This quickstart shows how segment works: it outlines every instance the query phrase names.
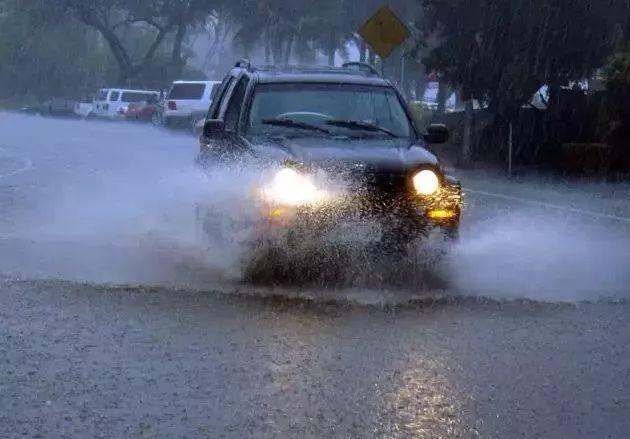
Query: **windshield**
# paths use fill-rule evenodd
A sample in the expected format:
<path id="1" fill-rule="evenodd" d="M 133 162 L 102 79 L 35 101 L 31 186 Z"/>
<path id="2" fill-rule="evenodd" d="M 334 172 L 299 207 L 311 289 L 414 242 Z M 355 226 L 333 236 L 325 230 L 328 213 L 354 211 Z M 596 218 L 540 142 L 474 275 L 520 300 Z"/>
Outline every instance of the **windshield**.
<path id="1" fill-rule="evenodd" d="M 249 116 L 247 133 L 251 135 L 260 135 L 279 130 L 304 130 L 304 123 L 324 129 L 331 134 L 340 135 L 384 136 L 404 138 L 410 137 L 412 132 L 409 121 L 402 105 L 395 91 L 389 87 L 365 85 L 333 84 L 261 84 L 256 87 L 255 94 Z M 285 120 L 299 122 L 293 125 L 276 122 Z"/>
<path id="2" fill-rule="evenodd" d="M 169 93 L 168 99 L 187 100 L 192 100 L 201 99 L 205 91 L 206 84 L 202 83 L 175 83 L 172 87 Z"/>

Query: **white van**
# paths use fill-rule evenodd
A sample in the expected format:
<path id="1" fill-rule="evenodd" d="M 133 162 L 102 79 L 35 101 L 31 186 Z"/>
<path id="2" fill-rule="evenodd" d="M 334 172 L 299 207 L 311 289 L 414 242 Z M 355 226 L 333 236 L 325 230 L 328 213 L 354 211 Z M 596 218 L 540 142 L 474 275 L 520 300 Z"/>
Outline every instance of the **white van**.
<path id="1" fill-rule="evenodd" d="M 120 118 L 124 118 L 128 107 L 130 103 L 152 102 L 159 99 L 160 95 L 159 91 L 145 90 L 122 89 L 114 88 L 100 89 L 94 99 L 92 111 L 90 115 L 96 117 L 100 117 L 113 119 Z"/>
<path id="2" fill-rule="evenodd" d="M 82 98 L 75 103 L 74 110 L 75 115 L 81 118 L 87 118 L 92 113 L 93 109 L 93 103 L 94 99 L 92 96 L 88 96 Z"/>
<path id="3" fill-rule="evenodd" d="M 220 81 L 180 81 L 174 81 L 167 95 L 164 106 L 163 123 L 169 127 L 182 126 L 191 127 L 199 120 L 204 118 L 209 108 L 213 98 L 221 83 Z"/>

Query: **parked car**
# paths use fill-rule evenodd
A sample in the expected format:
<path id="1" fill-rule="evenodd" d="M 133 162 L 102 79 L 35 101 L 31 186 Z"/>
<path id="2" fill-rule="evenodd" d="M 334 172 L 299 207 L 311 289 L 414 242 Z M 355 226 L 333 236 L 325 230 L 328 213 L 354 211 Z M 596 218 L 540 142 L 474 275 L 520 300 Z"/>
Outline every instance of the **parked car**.
<path id="1" fill-rule="evenodd" d="M 41 115 L 42 116 L 71 117 L 75 117 L 75 101 L 59 98 L 55 98 L 38 104 L 23 107 L 19 110 L 24 113 Z"/>
<path id="2" fill-rule="evenodd" d="M 152 95 L 147 102 L 130 103 L 125 114 L 127 120 L 132 121 L 151 122 L 157 125 L 161 124 L 162 114 L 162 105 L 158 98 Z"/>
<path id="3" fill-rule="evenodd" d="M 174 81 L 168 93 L 165 101 L 163 118 L 165 127 L 182 127 L 193 129 L 194 125 L 200 120 L 204 118 L 216 92 L 220 84 L 220 81 Z"/>
<path id="4" fill-rule="evenodd" d="M 91 116 L 100 118 L 115 119 L 121 119 L 126 118 L 126 114 L 130 104 L 135 103 L 145 103 L 155 99 L 159 99 L 159 91 L 147 90 L 119 89 L 120 88 L 106 88 L 99 91 L 94 100 Z"/>
<path id="5" fill-rule="evenodd" d="M 88 96 L 81 99 L 75 103 L 74 110 L 75 115 L 82 118 L 87 118 L 92 113 L 93 109 L 93 104 L 94 96 Z"/>

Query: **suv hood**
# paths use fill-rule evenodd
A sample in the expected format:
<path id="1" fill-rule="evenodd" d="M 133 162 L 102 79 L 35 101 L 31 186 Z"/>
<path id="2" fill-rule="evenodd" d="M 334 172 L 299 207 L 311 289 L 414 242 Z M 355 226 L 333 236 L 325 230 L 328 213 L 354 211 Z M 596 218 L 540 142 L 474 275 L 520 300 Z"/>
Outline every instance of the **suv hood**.
<path id="1" fill-rule="evenodd" d="M 323 138 L 277 138 L 252 141 L 252 147 L 257 155 L 280 161 L 289 160 L 296 160 L 309 165 L 318 165 L 326 168 L 344 166 L 364 166 L 383 172 L 405 173 L 410 169 L 425 165 L 438 167 L 439 163 L 436 155 L 427 150 L 424 142 L 411 145 L 406 141 L 395 139 L 391 140 L 383 139 L 338 139 L 321 137 Z"/>

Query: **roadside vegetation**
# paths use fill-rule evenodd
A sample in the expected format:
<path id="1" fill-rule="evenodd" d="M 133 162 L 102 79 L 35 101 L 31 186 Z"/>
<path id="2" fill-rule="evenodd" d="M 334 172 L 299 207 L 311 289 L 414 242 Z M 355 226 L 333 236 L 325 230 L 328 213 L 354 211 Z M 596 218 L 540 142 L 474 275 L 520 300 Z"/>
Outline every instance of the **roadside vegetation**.
<path id="1" fill-rule="evenodd" d="M 0 0 L 0 108 L 55 97 L 80 98 L 105 85 L 163 88 L 174 79 L 219 79 L 238 57 L 246 57 L 263 64 L 314 63 L 332 64 L 351 57 L 375 65 L 396 82 L 407 98 L 420 102 L 430 80 L 440 82 L 436 110 L 428 110 L 416 103 L 413 110 L 421 124 L 442 119 L 456 122 L 455 137 L 460 144 L 453 160 L 464 166 L 480 162 L 504 165 L 511 126 L 515 165 L 561 167 L 566 165 L 568 145 L 599 145 L 597 172 L 621 172 L 630 168 L 629 113 L 630 91 L 630 6 L 624 1 L 484 0 L 394 0 L 388 3 L 407 24 L 413 37 L 389 60 L 381 60 L 356 33 L 362 22 L 383 4 L 378 0 L 323 0 L 318 2 L 285 0 Z M 455 92 L 460 116 L 441 116 L 445 111 L 445 100 Z M 530 105 L 535 95 L 543 105 Z"/>

